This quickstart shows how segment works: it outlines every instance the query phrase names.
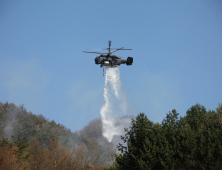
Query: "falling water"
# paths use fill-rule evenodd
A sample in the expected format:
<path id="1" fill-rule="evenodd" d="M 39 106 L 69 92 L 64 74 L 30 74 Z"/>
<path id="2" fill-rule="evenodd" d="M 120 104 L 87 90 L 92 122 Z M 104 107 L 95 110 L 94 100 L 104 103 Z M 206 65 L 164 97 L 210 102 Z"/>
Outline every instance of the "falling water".
<path id="1" fill-rule="evenodd" d="M 102 107 L 100 111 L 102 123 L 103 125 L 103 136 L 107 138 L 110 143 L 115 135 L 119 136 L 124 134 L 124 127 L 129 126 L 131 119 L 123 119 L 118 117 L 123 116 L 125 116 L 127 111 L 127 101 L 126 96 L 123 91 L 122 88 L 121 84 L 119 68 L 117 67 L 106 67 L 105 83 L 104 92 L 104 97 L 105 103 Z"/>

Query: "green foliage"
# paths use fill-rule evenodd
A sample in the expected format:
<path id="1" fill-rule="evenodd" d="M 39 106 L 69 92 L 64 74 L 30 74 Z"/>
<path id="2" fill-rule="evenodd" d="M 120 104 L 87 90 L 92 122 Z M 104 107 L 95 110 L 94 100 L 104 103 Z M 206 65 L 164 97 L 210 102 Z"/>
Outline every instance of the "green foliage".
<path id="1" fill-rule="evenodd" d="M 122 153 L 117 156 L 113 164 L 105 168 L 108 170 L 119 169 L 117 170 L 126 169 L 180 169 L 222 169 L 222 134 L 221 130 L 222 118 L 222 106 L 220 103 L 216 111 L 207 111 L 205 107 L 197 104 L 187 110 L 186 116 L 178 118 L 179 113 L 174 109 L 166 115 L 161 124 L 150 121 L 144 113 L 140 113 L 135 120 L 132 120 L 130 128 L 125 130 L 126 134 L 122 138 L 124 144 L 118 144 L 118 150 Z M 101 150 L 103 153 L 103 148 L 96 143 L 92 145 L 86 137 L 93 132 L 99 136 L 100 132 L 98 134 L 93 131 L 92 130 L 93 125 L 98 123 L 91 122 L 91 126 L 85 128 L 81 133 L 84 135 L 80 135 L 77 133 L 73 133 L 63 125 L 57 124 L 54 120 L 50 121 L 41 115 L 36 115 L 26 111 L 23 105 L 18 107 L 11 103 L 6 102 L 5 104 L 0 103 L 0 134 L 2 134 L 2 138 L 0 141 L 0 148 L 12 148 L 12 141 L 14 140 L 18 147 L 15 153 L 21 163 L 26 167 L 29 156 L 29 152 L 26 150 L 28 141 L 34 137 L 39 142 L 41 147 L 44 148 L 54 138 L 60 139 L 60 143 L 72 149 L 72 144 L 78 145 L 82 144 L 93 151 L 89 154 L 93 161 L 91 162 L 97 162 L 97 150 Z M 96 135 L 91 135 L 91 140 Z M 45 156 L 47 159 L 47 152 L 45 152 Z M 100 129 L 100 125 L 96 128 Z"/>
<path id="2" fill-rule="evenodd" d="M 210 111 L 206 111 L 206 109 L 202 106 L 198 104 L 196 105 L 191 107 L 187 112 L 186 120 L 185 120 L 190 126 L 192 130 L 195 134 L 195 138 L 197 146 L 193 149 L 195 153 L 195 157 L 193 157 L 196 161 L 198 166 L 200 166 L 200 164 L 207 169 L 216 169 L 220 168 L 216 165 L 222 164 L 222 157 L 221 159 L 222 151 L 222 142 L 221 123 L 220 121 L 222 117 L 221 118 L 221 113 L 209 110 Z M 217 110 L 221 110 L 218 107 Z"/>
<path id="3" fill-rule="evenodd" d="M 157 129 L 156 129 L 155 133 L 152 129 L 154 124 L 147 118 L 143 112 L 136 117 L 136 120 L 132 120 L 131 127 L 130 125 L 130 130 L 126 129 L 125 128 L 126 133 L 125 137 L 121 137 L 123 141 L 123 142 L 127 144 L 127 147 L 119 143 L 118 150 L 122 152 L 122 156 L 116 157 L 117 164 L 119 165 L 119 169 L 130 169 L 133 167 L 137 167 L 137 169 L 149 169 L 152 167 L 146 164 L 146 163 L 153 160 L 154 158 L 153 152 L 158 154 L 157 151 L 161 149 L 158 145 L 158 141 L 156 137 L 158 134 L 162 129 L 161 128 Z M 157 147 L 152 147 L 154 145 Z"/>
<path id="4" fill-rule="evenodd" d="M 24 165 L 25 169 L 28 169 L 28 165 L 27 161 L 30 156 L 30 154 L 31 153 L 27 152 L 27 147 L 30 145 L 26 143 L 22 138 L 18 137 L 18 141 L 17 139 L 15 142 L 17 145 L 18 149 L 14 150 L 15 154 L 20 162 Z"/>
<path id="5" fill-rule="evenodd" d="M 0 141 L 0 147 L 3 147 L 12 148 L 12 143 L 9 143 L 11 142 L 7 139 L 9 138 L 5 138 L 3 137 Z"/>
<path id="6" fill-rule="evenodd" d="M 166 116 L 161 125 L 159 123 L 155 124 L 146 117 L 144 113 L 140 113 L 136 118 L 136 120 L 132 120 L 130 130 L 125 129 L 126 133 L 122 139 L 125 145 L 119 144 L 117 148 L 121 153 L 121 155 L 116 157 L 115 165 L 108 167 L 108 169 L 147 169 L 145 170 L 154 169 L 176 169 L 180 168 L 191 169 L 220 169 L 222 166 L 222 135 L 221 131 L 222 117 L 222 107 L 220 104 L 216 111 L 206 111 L 205 107 L 197 104 L 188 109 L 186 116 L 178 118 L 179 113 L 174 109 Z"/>
<path id="7" fill-rule="evenodd" d="M 25 151 L 29 144 L 26 144 L 24 140 L 22 138 L 18 137 L 18 140 L 14 142 L 17 144 L 18 150 L 15 150 L 15 153 L 18 158 L 21 162 L 26 162 L 28 158 L 30 155 L 30 153 L 25 154 Z"/>

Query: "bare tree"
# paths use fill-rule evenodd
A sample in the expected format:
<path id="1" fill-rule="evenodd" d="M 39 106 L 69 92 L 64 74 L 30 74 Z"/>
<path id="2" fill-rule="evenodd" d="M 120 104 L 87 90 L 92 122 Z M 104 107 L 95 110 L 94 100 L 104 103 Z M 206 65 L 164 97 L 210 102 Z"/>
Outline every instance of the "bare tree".
<path id="1" fill-rule="evenodd" d="M 23 168 L 24 168 L 22 164 L 20 163 L 18 159 L 14 153 L 14 150 L 17 150 L 17 146 L 15 146 L 11 147 L 11 148 L 7 146 L 4 146 L 0 148 L 0 169 L 3 170 L 17 170 Z"/>
<path id="2" fill-rule="evenodd" d="M 51 169 L 58 170 L 62 169 L 60 170 L 68 169 L 68 165 L 69 157 L 68 151 L 62 146 L 60 144 L 58 139 L 54 138 L 53 140 L 52 138 L 48 146 L 48 152 L 50 160 L 51 167 L 49 168 Z"/>
<path id="3" fill-rule="evenodd" d="M 88 150 L 89 148 L 89 156 L 90 166 L 92 166 L 93 170 L 94 170 L 96 165 L 99 166 L 97 165 L 102 165 L 103 161 L 101 151 L 101 149 L 100 149 L 95 141 L 91 140 L 90 142 L 89 140 Z"/>
<path id="4" fill-rule="evenodd" d="M 29 159 L 28 158 L 29 167 L 33 170 L 41 170 L 47 168 L 48 162 L 49 161 L 48 158 L 48 154 L 47 150 L 41 147 L 38 140 L 37 139 L 33 139 L 29 141 L 29 151 L 31 155 Z"/>

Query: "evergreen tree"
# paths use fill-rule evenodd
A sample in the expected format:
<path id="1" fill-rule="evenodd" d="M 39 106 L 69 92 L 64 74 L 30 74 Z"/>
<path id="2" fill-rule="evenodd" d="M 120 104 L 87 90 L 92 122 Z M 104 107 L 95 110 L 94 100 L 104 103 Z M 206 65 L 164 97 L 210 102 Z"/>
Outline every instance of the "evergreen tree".
<path id="1" fill-rule="evenodd" d="M 195 154 L 192 159 L 194 160 L 194 164 L 199 167 L 203 167 L 207 169 L 219 169 L 219 165 L 221 165 L 222 163 L 222 141 L 221 124 L 222 116 L 220 111 L 221 107 L 221 105 L 217 108 L 217 112 L 211 110 L 207 111 L 205 107 L 198 104 L 193 106 L 187 111 L 187 115 L 185 116 L 185 120 L 189 125 L 192 130 L 195 134 L 196 144 L 193 150 L 194 150 Z"/>
<path id="2" fill-rule="evenodd" d="M 24 140 L 19 137 L 18 136 L 18 140 L 14 142 L 17 144 L 18 149 L 14 150 L 15 154 L 20 162 L 27 168 L 28 166 L 27 161 L 30 155 L 30 154 L 27 150 L 27 148 L 29 144 L 26 144 Z"/>
<path id="3" fill-rule="evenodd" d="M 2 148 L 3 147 L 12 148 L 12 143 L 9 143 L 11 142 L 7 139 L 9 138 L 5 138 L 3 137 L 0 141 L 0 147 Z"/>
<path id="4" fill-rule="evenodd" d="M 153 128 L 153 122 L 150 121 L 144 113 L 140 113 L 136 118 L 136 120 L 132 120 L 131 127 L 130 125 L 130 130 L 126 129 L 125 128 L 126 133 L 125 137 L 121 137 L 123 141 L 123 142 L 127 144 L 127 147 L 119 143 L 118 150 L 122 152 L 122 156 L 120 156 L 116 157 L 116 161 L 119 166 L 119 169 L 132 169 L 132 167 L 137 167 L 137 169 L 149 169 L 152 167 L 148 164 L 145 164 L 155 159 L 154 155 L 151 153 L 156 152 L 157 148 L 152 148 L 152 142 L 158 141 L 157 140 L 156 136 L 154 133 L 153 134 L 151 129 Z"/>

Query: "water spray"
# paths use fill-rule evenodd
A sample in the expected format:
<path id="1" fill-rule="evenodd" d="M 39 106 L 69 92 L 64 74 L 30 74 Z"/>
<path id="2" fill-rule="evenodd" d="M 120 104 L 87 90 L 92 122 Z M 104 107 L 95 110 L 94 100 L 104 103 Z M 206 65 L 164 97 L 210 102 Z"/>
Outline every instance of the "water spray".
<path id="1" fill-rule="evenodd" d="M 118 117 L 126 115 L 127 104 L 126 99 L 124 95 L 121 90 L 121 84 L 119 68 L 117 67 L 106 67 L 105 82 L 104 93 L 104 97 L 105 103 L 102 107 L 100 111 L 102 123 L 103 125 L 103 136 L 107 138 L 110 143 L 115 135 L 119 136 L 123 135 L 124 131 L 124 127 L 128 126 L 130 124 L 131 120 L 127 119 L 123 120 L 123 119 Z"/>

